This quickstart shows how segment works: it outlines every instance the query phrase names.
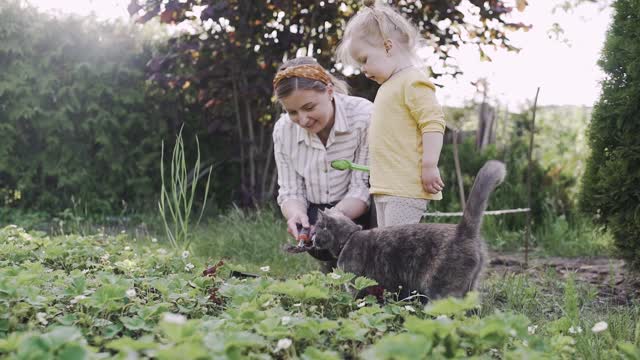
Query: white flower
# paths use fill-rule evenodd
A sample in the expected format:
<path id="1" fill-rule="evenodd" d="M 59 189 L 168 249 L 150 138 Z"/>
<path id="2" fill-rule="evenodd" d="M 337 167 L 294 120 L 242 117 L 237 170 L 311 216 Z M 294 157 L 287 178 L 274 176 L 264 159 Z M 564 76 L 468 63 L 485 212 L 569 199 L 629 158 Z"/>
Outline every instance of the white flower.
<path id="1" fill-rule="evenodd" d="M 125 230 L 120 230 L 122 231 L 119 233 L 124 234 L 127 232 Z"/>
<path id="2" fill-rule="evenodd" d="M 528 347 L 529 345 L 527 340 L 523 340 L 522 343 L 524 347 Z"/>
<path id="3" fill-rule="evenodd" d="M 568 331 L 572 334 L 579 334 L 583 332 L 583 329 L 579 326 L 573 327 L 575 326 L 571 326 Z"/>
<path id="4" fill-rule="evenodd" d="M 267 301 L 261 305 L 263 306 L 261 307 L 268 307 L 271 303 L 271 301 L 269 300 Z"/>
<path id="5" fill-rule="evenodd" d="M 409 311 L 410 312 L 414 312 L 416 311 L 415 308 L 409 305 L 405 305 L 407 306 L 404 306 L 405 310 Z"/>
<path id="6" fill-rule="evenodd" d="M 266 272 L 270 271 L 270 266 L 262 266 L 264 267 L 260 267 L 260 270 L 264 272 Z"/>
<path id="7" fill-rule="evenodd" d="M 530 325 L 532 326 L 528 326 L 528 333 L 531 335 L 535 334 L 536 331 L 538 327 L 538 325 Z"/>
<path id="8" fill-rule="evenodd" d="M 440 315 L 436 317 L 436 320 L 448 320 L 449 318 L 448 316 L 444 315 Z"/>
<path id="9" fill-rule="evenodd" d="M 43 325 L 47 325 L 48 323 L 46 316 L 47 314 L 43 312 L 38 312 L 36 315 L 37 320 Z"/>
<path id="10" fill-rule="evenodd" d="M 180 325 L 185 324 L 187 320 L 185 316 L 180 314 L 170 313 L 164 313 L 163 316 L 162 320 L 168 323 Z"/>
<path id="11" fill-rule="evenodd" d="M 136 296 L 136 292 L 134 288 L 131 288 L 126 291 L 126 296 L 130 298 L 131 298 Z"/>
<path id="12" fill-rule="evenodd" d="M 190 272 L 195 266 L 191 263 L 187 263 L 189 264 L 186 264 L 184 269 L 186 270 L 184 271 Z"/>
<path id="13" fill-rule="evenodd" d="M 592 332 L 594 333 L 598 333 L 607 330 L 608 326 L 607 322 L 601 321 L 597 323 L 592 327 Z"/>
<path id="14" fill-rule="evenodd" d="M 189 251 L 185 251 L 187 250 L 183 251 L 182 256 L 183 259 L 187 259 L 185 258 L 189 257 L 190 253 L 189 255 Z"/>
<path id="15" fill-rule="evenodd" d="M 158 253 L 162 255 L 166 255 L 167 253 L 167 251 L 163 248 L 161 248 L 157 250 Z"/>
<path id="16" fill-rule="evenodd" d="M 108 261 L 110 257 L 111 256 L 107 253 L 103 254 L 105 255 L 102 255 L 100 259 L 103 261 Z"/>
<path id="17" fill-rule="evenodd" d="M 128 246 L 125 246 L 124 250 L 127 251 L 131 250 L 132 249 Z"/>
<path id="18" fill-rule="evenodd" d="M 83 273 L 81 274 L 86 274 L 91 270 L 87 269 L 83 269 L 81 272 Z"/>
<path id="19" fill-rule="evenodd" d="M 277 353 L 278 351 L 288 349 L 292 344 L 292 340 L 288 338 L 283 338 L 278 341 L 275 352 L 276 351 Z"/>
<path id="20" fill-rule="evenodd" d="M 517 336 L 517 332 L 513 329 L 510 329 L 508 332 L 511 337 L 515 337 Z"/>
<path id="21" fill-rule="evenodd" d="M 292 305 L 295 307 L 301 307 L 302 305 L 302 303 L 296 303 Z"/>
<path id="22" fill-rule="evenodd" d="M 333 279 L 337 279 L 336 280 L 341 278 L 341 275 L 340 275 L 336 273 L 332 273 L 328 275 Z"/>
<path id="23" fill-rule="evenodd" d="M 363 301 L 363 302 L 357 304 L 357 307 L 360 308 L 364 307 L 366 304 L 367 303 Z"/>
<path id="24" fill-rule="evenodd" d="M 158 242 L 157 238 L 152 238 L 151 241 L 153 243 L 157 243 Z"/>
<path id="25" fill-rule="evenodd" d="M 291 319 L 291 317 L 289 316 L 283 316 L 281 319 L 282 326 L 283 325 L 288 325 L 290 323 Z"/>
<path id="26" fill-rule="evenodd" d="M 87 298 L 85 295 L 79 295 L 75 297 L 69 302 L 72 304 L 74 304 L 78 302 Z"/>

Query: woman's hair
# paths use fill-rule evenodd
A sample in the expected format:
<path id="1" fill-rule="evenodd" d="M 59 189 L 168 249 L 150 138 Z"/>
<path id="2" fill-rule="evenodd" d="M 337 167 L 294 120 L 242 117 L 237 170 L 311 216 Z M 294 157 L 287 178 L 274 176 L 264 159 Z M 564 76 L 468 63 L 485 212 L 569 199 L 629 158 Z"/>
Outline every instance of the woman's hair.
<path id="1" fill-rule="evenodd" d="M 376 47 L 383 47 L 386 40 L 391 39 L 395 44 L 403 47 L 414 59 L 417 59 L 416 51 L 422 38 L 421 37 L 418 28 L 401 14 L 388 5 L 382 0 L 364 0 L 363 3 L 365 7 L 361 10 L 349 20 L 346 26 L 342 40 L 338 47 L 336 52 L 338 61 L 345 65 L 358 66 L 360 65 L 357 60 L 352 58 L 350 51 L 351 44 L 355 41 L 364 41 L 370 45 Z"/>
<path id="2" fill-rule="evenodd" d="M 294 90 L 314 90 L 319 92 L 323 92 L 327 90 L 327 84 L 323 83 L 322 81 L 303 77 L 294 76 L 294 77 L 283 78 L 282 80 L 278 81 L 274 88 L 275 95 L 279 99 L 289 96 Z M 311 57 L 298 57 L 285 62 L 279 67 L 278 72 L 284 71 L 285 69 L 297 66 L 306 65 L 317 65 L 317 61 Z M 325 70 L 333 85 L 334 91 L 344 94 L 348 94 L 349 92 L 347 83 L 343 80 L 337 78 L 329 72 Z"/>

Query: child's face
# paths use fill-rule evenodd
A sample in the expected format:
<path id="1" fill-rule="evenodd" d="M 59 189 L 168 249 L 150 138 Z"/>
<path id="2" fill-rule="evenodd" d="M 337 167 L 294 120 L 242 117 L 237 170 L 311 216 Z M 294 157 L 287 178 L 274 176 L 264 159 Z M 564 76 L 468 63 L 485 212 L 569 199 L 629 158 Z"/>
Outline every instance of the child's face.
<path id="1" fill-rule="evenodd" d="M 397 66 L 397 65 L 393 57 L 389 57 L 383 46 L 377 47 L 372 46 L 363 40 L 359 41 L 353 41 L 350 50 L 351 56 L 361 64 L 361 70 L 369 79 L 381 84 L 385 82 L 391 75 Z"/>
<path id="2" fill-rule="evenodd" d="M 333 104 L 332 103 L 333 91 L 330 87 L 326 92 L 320 92 L 313 90 L 296 90 L 287 97 L 280 99 L 281 104 L 287 112 L 291 120 L 295 123 L 311 133 L 317 134 L 331 124 L 334 114 Z"/>

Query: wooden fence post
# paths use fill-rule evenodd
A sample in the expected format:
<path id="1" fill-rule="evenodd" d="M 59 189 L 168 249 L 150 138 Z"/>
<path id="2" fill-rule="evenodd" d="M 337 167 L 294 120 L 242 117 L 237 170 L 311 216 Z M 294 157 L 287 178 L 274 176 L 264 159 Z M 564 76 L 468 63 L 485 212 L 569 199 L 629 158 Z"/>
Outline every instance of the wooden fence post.
<path id="1" fill-rule="evenodd" d="M 454 162 L 459 191 L 459 193 L 461 204 L 461 209 L 464 211 L 466 203 L 466 199 L 464 190 L 461 170 L 459 158 L 458 147 L 458 143 L 459 129 L 454 129 L 453 140 Z"/>
<path id="2" fill-rule="evenodd" d="M 528 208 L 531 209 L 532 207 L 532 172 L 533 167 L 532 156 L 534 144 L 535 124 L 535 119 L 537 103 L 540 87 L 538 87 L 536 93 L 533 106 L 533 112 L 531 124 L 530 135 L 530 139 L 528 153 L 528 163 L 527 184 L 527 188 Z M 525 238 L 525 254 L 524 267 L 527 268 L 528 266 L 528 259 L 529 245 L 531 236 L 532 228 L 532 215 L 530 210 L 527 214 L 527 222 Z"/>

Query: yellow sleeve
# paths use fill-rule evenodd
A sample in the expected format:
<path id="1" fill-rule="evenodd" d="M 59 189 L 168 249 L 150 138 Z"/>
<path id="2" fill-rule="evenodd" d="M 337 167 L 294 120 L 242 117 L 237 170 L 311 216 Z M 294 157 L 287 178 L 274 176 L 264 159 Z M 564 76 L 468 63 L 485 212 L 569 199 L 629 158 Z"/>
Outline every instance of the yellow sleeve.
<path id="1" fill-rule="evenodd" d="M 421 79 L 411 80 L 405 87 L 404 100 L 412 116 L 423 134 L 429 132 L 435 132 L 444 133 L 445 129 L 445 125 L 444 114 L 440 105 L 437 100 L 435 93 L 435 85 L 427 80 Z"/>

